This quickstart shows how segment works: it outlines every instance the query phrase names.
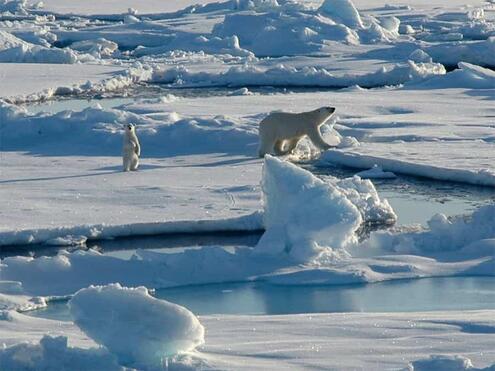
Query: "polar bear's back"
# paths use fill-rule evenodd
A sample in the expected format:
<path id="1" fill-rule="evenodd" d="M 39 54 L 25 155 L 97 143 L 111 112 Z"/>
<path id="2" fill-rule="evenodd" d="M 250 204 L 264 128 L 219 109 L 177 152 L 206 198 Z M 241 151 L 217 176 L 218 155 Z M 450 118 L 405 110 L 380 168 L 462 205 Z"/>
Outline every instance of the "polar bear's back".
<path id="1" fill-rule="evenodd" d="M 295 113 L 276 111 L 271 113 L 262 120 L 259 127 L 260 133 L 267 131 L 275 135 L 284 136 L 284 137 L 304 134 L 308 128 L 313 126 L 312 123 L 313 119 L 309 112 Z"/>

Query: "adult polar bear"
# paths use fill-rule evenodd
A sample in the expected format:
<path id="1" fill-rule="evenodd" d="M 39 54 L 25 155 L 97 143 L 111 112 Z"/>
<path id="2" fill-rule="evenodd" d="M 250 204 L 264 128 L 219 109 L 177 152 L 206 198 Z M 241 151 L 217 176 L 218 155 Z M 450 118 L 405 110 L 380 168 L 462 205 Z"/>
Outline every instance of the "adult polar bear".
<path id="1" fill-rule="evenodd" d="M 320 133 L 320 128 L 332 115 L 335 111 L 335 107 L 322 107 L 315 110 L 301 113 L 273 112 L 261 121 L 259 127 L 259 135 L 260 139 L 259 152 L 259 156 L 262 157 L 266 154 L 274 154 L 278 156 L 286 154 L 293 150 L 304 136 L 308 136 L 314 145 L 321 149 L 325 150 L 332 147 L 325 142 Z"/>

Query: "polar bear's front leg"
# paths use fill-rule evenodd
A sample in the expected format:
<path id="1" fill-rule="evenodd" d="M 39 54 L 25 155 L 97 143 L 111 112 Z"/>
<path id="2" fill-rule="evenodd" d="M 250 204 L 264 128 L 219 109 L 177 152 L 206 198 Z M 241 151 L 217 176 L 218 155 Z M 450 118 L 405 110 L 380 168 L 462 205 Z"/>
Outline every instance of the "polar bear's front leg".
<path id="1" fill-rule="evenodd" d="M 309 137 L 313 144 L 321 150 L 327 150 L 332 147 L 332 146 L 325 142 L 320 133 L 318 128 L 314 128 L 307 133 L 308 137 Z"/>

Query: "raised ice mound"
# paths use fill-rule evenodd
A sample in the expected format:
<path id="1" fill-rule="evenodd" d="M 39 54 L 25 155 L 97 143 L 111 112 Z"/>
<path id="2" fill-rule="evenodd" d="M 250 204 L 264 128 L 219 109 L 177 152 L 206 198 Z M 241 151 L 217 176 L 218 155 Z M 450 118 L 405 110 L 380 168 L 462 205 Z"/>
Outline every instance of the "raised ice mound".
<path id="1" fill-rule="evenodd" d="M 255 249 L 260 253 L 278 254 L 284 252 L 297 261 L 306 262 L 334 249 L 342 249 L 356 241 L 356 232 L 361 224 L 362 220 L 361 214 L 355 205 L 349 201 L 345 194 L 334 185 L 324 182 L 308 172 L 288 162 L 266 155 L 264 164 L 262 184 L 264 207 L 264 223 L 266 230 Z"/>
<path id="2" fill-rule="evenodd" d="M 495 73 L 493 70 L 476 65 L 464 62 L 458 62 L 458 68 L 442 76 L 436 76 L 429 80 L 422 83 L 420 86 L 436 89 L 437 88 L 441 89 L 446 88 L 456 88 L 479 89 L 495 89 Z"/>
<path id="3" fill-rule="evenodd" d="M 427 359 L 423 359 L 411 362 L 409 365 L 408 370 L 413 371 L 429 371 L 433 370 L 438 371 L 484 371 L 482 370 L 489 371 L 495 369 L 495 364 L 486 368 L 480 368 L 474 367 L 470 359 L 460 355 L 432 355 Z"/>
<path id="4" fill-rule="evenodd" d="M 123 287 L 118 284 L 111 284 L 106 286 L 92 286 L 78 291 L 69 303 L 71 314 L 77 326 L 81 328 L 86 334 L 98 343 L 105 346 L 108 350 L 118 358 L 120 364 L 128 366 L 147 369 L 160 367 L 166 357 L 193 350 L 197 346 L 204 343 L 204 329 L 195 315 L 185 308 L 169 302 L 153 298 L 145 287 L 129 288 Z"/>
<path id="5" fill-rule="evenodd" d="M 328 15 L 333 19 L 351 28 L 363 28 L 363 23 L 361 17 L 358 11 L 354 5 L 350 0 L 325 0 L 320 7 L 320 11 Z"/>
<path id="6" fill-rule="evenodd" d="M 423 230 L 399 233 L 385 232 L 377 232 L 373 234 L 370 240 L 370 244 L 374 246 L 378 246 L 383 249 L 401 253 L 411 253 L 421 255 L 433 252 L 443 252 L 459 250 L 477 241 L 495 238 L 495 205 L 488 205 L 479 208 L 468 218 L 460 217 L 448 219 L 444 214 L 435 214 L 428 222 L 428 230 Z"/>

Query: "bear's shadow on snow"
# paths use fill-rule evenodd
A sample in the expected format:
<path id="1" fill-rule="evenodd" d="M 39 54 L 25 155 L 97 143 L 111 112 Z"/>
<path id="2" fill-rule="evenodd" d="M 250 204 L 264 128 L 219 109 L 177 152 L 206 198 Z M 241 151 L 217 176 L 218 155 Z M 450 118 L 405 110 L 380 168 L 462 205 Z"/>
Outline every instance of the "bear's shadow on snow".
<path id="1" fill-rule="evenodd" d="M 79 178 L 94 177 L 115 174 L 123 173 L 122 165 L 116 165 L 114 166 L 108 166 L 100 168 L 93 169 L 89 171 L 95 171 L 97 172 L 72 175 L 61 176 L 45 177 L 31 178 L 13 179 L 1 180 L 0 184 L 19 183 L 27 182 L 48 181 L 70 179 Z M 177 167 L 179 166 L 170 166 L 150 165 L 144 164 L 139 166 L 138 170 L 133 172 L 137 172 L 162 168 Z"/>
<path id="2" fill-rule="evenodd" d="M 443 325 L 451 326 L 455 326 L 459 328 L 461 332 L 469 334 L 495 334 L 495 326 L 493 326 L 488 324 L 474 323 L 466 321 L 444 321 L 438 320 L 440 321 L 424 321 L 427 322 Z"/>
<path id="3" fill-rule="evenodd" d="M 16 179 L 0 180 L 0 184 L 18 183 L 29 182 L 46 181 L 61 180 L 79 178 L 83 178 L 90 177 L 108 175 L 117 173 L 122 172 L 121 166 L 119 171 L 108 171 L 96 173 L 82 174 L 62 176 L 45 177 L 31 178 Z"/>
<path id="4" fill-rule="evenodd" d="M 122 165 L 116 165 L 112 166 L 107 166 L 99 168 L 91 169 L 94 171 L 105 171 L 107 175 L 109 173 L 122 172 Z M 153 164 L 140 164 L 137 170 L 139 173 L 139 171 L 143 171 L 155 169 L 165 168 L 176 167 L 174 166 L 157 165 Z"/>

